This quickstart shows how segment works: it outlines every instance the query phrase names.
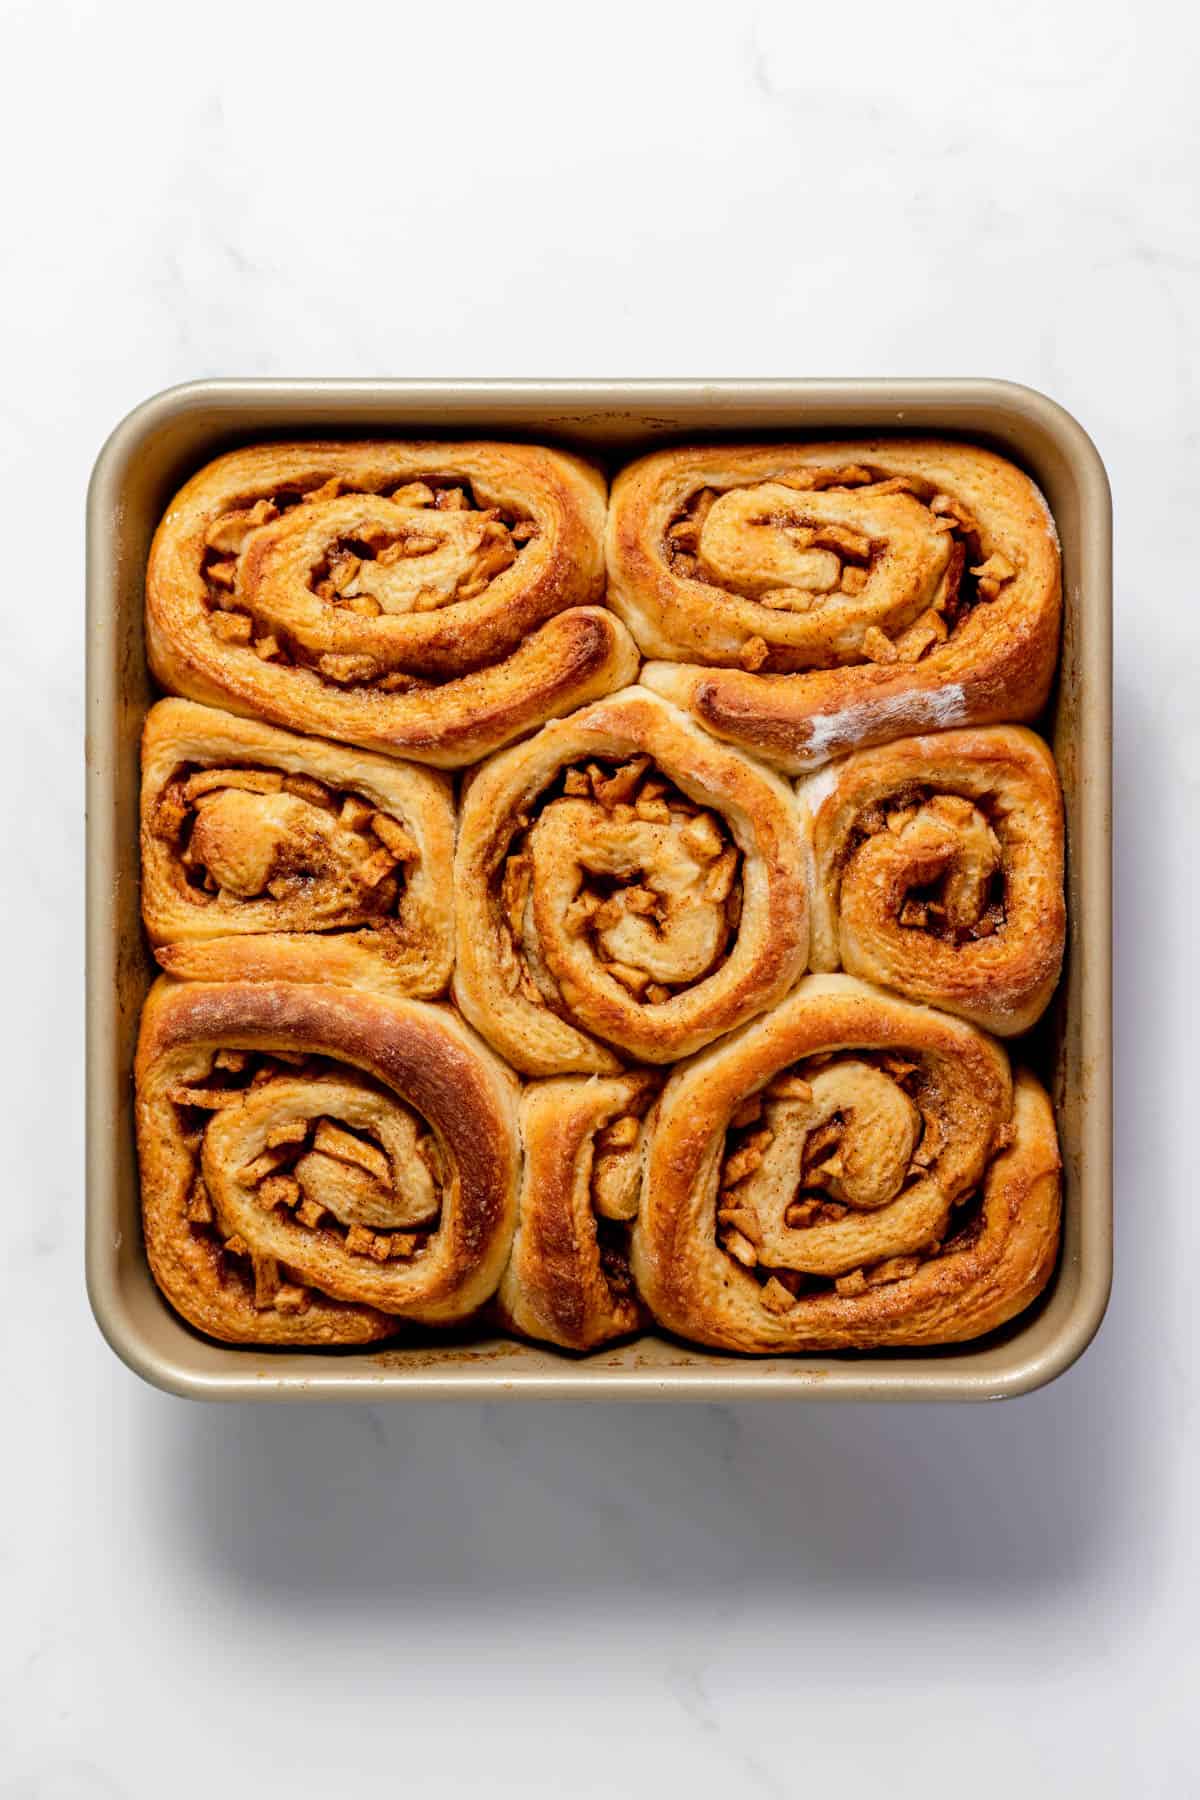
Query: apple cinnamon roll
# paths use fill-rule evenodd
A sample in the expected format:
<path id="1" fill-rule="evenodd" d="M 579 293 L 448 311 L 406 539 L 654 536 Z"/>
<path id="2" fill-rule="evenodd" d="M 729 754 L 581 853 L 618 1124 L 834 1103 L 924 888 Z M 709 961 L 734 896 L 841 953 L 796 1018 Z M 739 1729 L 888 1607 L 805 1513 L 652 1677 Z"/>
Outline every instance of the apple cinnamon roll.
<path id="1" fill-rule="evenodd" d="M 635 687 L 551 725 L 483 765 L 470 780 L 462 802 L 455 879 L 458 952 L 453 987 L 462 1012 L 523 1074 L 614 1073 L 628 1061 L 663 1063 L 689 1054 L 780 999 L 805 965 L 809 934 L 802 843 L 796 799 L 774 774 L 712 738 L 659 696 Z"/>
<path id="2" fill-rule="evenodd" d="M 582 1352 L 637 1330 L 646 1318 L 633 1285 L 629 1262 L 629 1232 L 639 1207 L 647 1113 L 660 1083 L 655 1075 L 642 1071 L 606 1078 L 569 1077 L 534 1083 L 525 1090 L 520 1110 L 524 1163 L 513 1249 L 498 1292 L 503 1322 L 524 1335 Z"/>
<path id="3" fill-rule="evenodd" d="M 1039 490 L 1015 466 L 986 450 L 935 440 L 866 440 L 785 445 L 696 447 L 656 452 L 624 469 L 613 486 L 607 532 L 609 599 L 650 658 L 640 680 L 688 709 L 716 735 L 750 748 L 784 768 L 799 773 L 844 752 L 924 730 L 1035 717 L 1047 699 L 1056 660 L 1061 599 L 1059 550 L 1054 523 Z"/>
<path id="4" fill-rule="evenodd" d="M 1066 922 L 1063 880 L 1064 825 L 1061 792 L 1051 752 L 1034 733 L 1022 727 L 998 726 L 909 738 L 853 755 L 810 776 L 799 789 L 812 841 L 810 968 L 854 974 L 950 1011 L 1004 1037 L 1027 1030 L 1046 1008 L 1061 970 Z"/>
<path id="5" fill-rule="evenodd" d="M 187 697 L 275 724 L 446 767 L 466 764 L 529 729 L 631 680 L 637 665 L 635 647 L 612 613 L 591 604 L 603 595 L 604 480 L 575 456 L 529 445 L 424 442 L 267 444 L 233 452 L 202 469 L 173 500 L 155 536 L 147 570 L 146 625 L 150 666 L 164 686 Z"/>
<path id="6" fill-rule="evenodd" d="M 159 962 L 169 973 L 198 979 L 327 981 L 431 998 L 448 983 L 453 950 L 451 871 L 454 843 L 453 795 L 448 779 L 438 772 L 312 740 L 176 698 L 152 707 L 143 730 L 141 828 L 143 918 Z"/>
<path id="7" fill-rule="evenodd" d="M 493 1295 L 508 1256 L 514 1222 L 519 1161 L 515 1080 L 449 1009 L 346 990 L 286 983 L 179 983 L 163 976 L 146 1000 L 136 1061 L 136 1111 L 145 1241 L 153 1276 L 172 1305 L 197 1329 L 226 1342 L 298 1346 L 365 1343 L 392 1334 L 405 1321 L 442 1325 L 465 1319 Z"/>
<path id="8" fill-rule="evenodd" d="M 1050 1276 L 1058 1243 L 1060 1159 L 1049 1098 L 1031 1074 L 1013 1076 L 1001 1045 L 963 1021 L 895 998 L 844 975 L 808 976 L 781 1006 L 673 1075 L 656 1108 L 640 1214 L 633 1233 L 632 1267 L 640 1291 L 658 1322 L 684 1337 L 727 1350 L 769 1353 L 943 1343 L 970 1339 L 1007 1321 L 1033 1300 Z"/>

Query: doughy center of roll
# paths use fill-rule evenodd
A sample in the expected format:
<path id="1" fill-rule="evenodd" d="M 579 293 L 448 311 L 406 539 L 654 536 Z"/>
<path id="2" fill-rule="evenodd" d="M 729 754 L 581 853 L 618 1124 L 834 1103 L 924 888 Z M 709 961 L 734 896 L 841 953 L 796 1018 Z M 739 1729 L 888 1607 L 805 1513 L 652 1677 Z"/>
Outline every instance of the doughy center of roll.
<path id="1" fill-rule="evenodd" d="M 168 1096 L 181 1111 L 185 1137 L 196 1145 L 197 1171 L 183 1202 L 184 1218 L 195 1231 L 216 1236 L 226 1257 L 250 1266 L 256 1306 L 303 1311 L 306 1284 L 352 1299 L 365 1264 L 389 1264 L 386 1282 L 401 1280 L 425 1250 L 459 1187 L 455 1166 L 429 1125 L 397 1096 L 333 1061 L 301 1053 L 223 1048 L 207 1055 Z"/>
<path id="2" fill-rule="evenodd" d="M 375 809 L 358 795 L 337 792 L 309 776 L 266 769 L 230 767 L 183 772 L 165 785 L 155 813 L 154 833 L 171 844 L 179 860 L 179 875 L 196 903 L 226 908 L 263 897 L 271 902 L 300 903 L 313 912 L 333 910 L 346 918 L 373 917 L 394 910 L 406 866 L 417 865 L 420 849 L 398 819 Z"/>
<path id="3" fill-rule="evenodd" d="M 872 1261 L 927 1249 L 943 1232 L 951 1204 L 937 1179 L 922 1166 L 936 1156 L 937 1131 L 928 1132 L 920 1107 L 901 1083 L 918 1065 L 898 1063 L 899 1077 L 859 1058 L 845 1057 L 803 1076 L 787 1077 L 769 1087 L 749 1132 L 723 1161 L 718 1216 L 726 1247 L 743 1263 L 831 1278 Z"/>
<path id="4" fill-rule="evenodd" d="M 315 592 L 327 581 L 334 591 L 322 596 L 335 606 L 362 611 L 351 603 L 367 597 L 386 615 L 431 610 L 459 597 L 462 586 L 484 581 L 511 564 L 517 552 L 505 527 L 485 512 L 412 507 L 380 496 L 355 495 L 328 502 L 322 509 L 295 508 L 267 532 L 274 535 L 274 552 L 289 569 L 302 562 Z"/>
<path id="5" fill-rule="evenodd" d="M 289 794 L 259 795 L 228 788 L 201 799 L 191 841 L 192 858 L 206 866 L 221 890 L 246 899 L 262 893 L 272 879 L 288 875 L 319 875 L 351 886 L 371 854 L 362 836 L 339 827 L 337 821 Z"/>
<path id="6" fill-rule="evenodd" d="M 301 494 L 286 487 L 219 516 L 206 529 L 200 567 L 212 633 L 228 648 L 244 647 L 272 666 L 301 664 L 325 681 L 348 688 L 378 682 L 382 692 L 403 693 L 486 661 L 495 643 L 515 644 L 523 634 L 519 618 L 505 626 L 503 595 L 489 595 L 489 588 L 541 534 L 541 526 L 508 498 L 495 505 L 481 504 L 470 482 L 434 475 L 402 483 L 391 492 L 348 491 L 338 476 Z M 480 602 L 469 614 L 456 608 Z"/>
<path id="7" fill-rule="evenodd" d="M 311 1079 L 281 1075 L 245 1090 L 239 1104 L 218 1109 L 204 1136 L 202 1171 L 222 1227 L 255 1248 L 261 1247 L 299 1266 L 310 1246 L 335 1244 L 378 1261 L 412 1254 L 419 1245 L 406 1233 L 433 1227 L 440 1212 L 440 1153 L 426 1126 L 407 1106 L 347 1077 L 325 1076 Z M 377 1232 L 406 1235 L 377 1237 Z"/>
<path id="8" fill-rule="evenodd" d="M 870 823 L 877 827 L 853 857 L 847 879 L 854 893 L 883 906 L 901 927 L 926 931 L 954 941 L 989 936 L 1004 919 L 1003 902 L 995 882 L 1004 862 L 1000 840 L 984 813 L 966 797 L 941 793 L 928 799 L 895 806 Z"/>
<path id="9" fill-rule="evenodd" d="M 297 629 L 304 618 L 285 602 L 288 587 L 298 587 L 340 609 L 366 617 L 434 609 L 464 595 L 464 587 L 477 592 L 516 559 L 526 532 L 496 509 L 474 507 L 463 488 L 436 489 L 423 482 L 410 482 L 392 494 L 315 492 L 282 511 L 269 501 L 254 509 L 225 515 L 210 528 L 207 539 L 209 559 L 238 558 L 248 549 L 265 583 L 253 600 L 259 619 Z"/>
<path id="10" fill-rule="evenodd" d="M 881 1071 L 865 1063 L 850 1061 L 834 1065 L 812 1076 L 810 1100 L 780 1100 L 767 1104 L 767 1119 L 774 1134 L 757 1175 L 770 1209 L 781 1214 L 800 1188 L 821 1190 L 854 1209 L 871 1210 L 887 1205 L 899 1191 L 920 1133 L 920 1114 L 910 1097 Z M 821 1126 L 837 1126 L 810 1155 L 805 1156 Z"/>
<path id="11" fill-rule="evenodd" d="M 548 804 L 529 835 L 533 874 L 531 920 L 544 960 L 561 988 L 579 981 L 582 960 L 595 963 L 628 990 L 644 992 L 648 986 L 681 987 L 705 978 L 723 951 L 729 934 L 726 906 L 735 858 L 711 813 L 680 820 L 618 819 L 594 802 L 566 798 Z"/>
<path id="12" fill-rule="evenodd" d="M 296 1161 L 293 1171 L 305 1197 L 323 1207 L 345 1226 L 358 1223 L 390 1228 L 426 1223 L 436 1214 L 436 1199 L 430 1171 L 417 1159 L 415 1127 L 406 1154 L 399 1161 L 383 1156 L 382 1163 L 369 1156 L 372 1145 L 341 1131 L 329 1121 L 319 1140 L 326 1148 L 308 1151 Z"/>
<path id="13" fill-rule="evenodd" d="M 699 567 L 718 585 L 763 600 L 775 609 L 834 611 L 848 622 L 857 618 L 866 626 L 902 628 L 929 604 L 950 559 L 951 543 L 928 510 L 910 495 L 832 490 L 799 493 L 778 481 L 727 491 L 711 505 L 699 533 Z"/>
<path id="14" fill-rule="evenodd" d="M 978 922 L 988 905 L 991 880 L 1003 863 L 999 840 L 981 812 L 968 802 L 941 795 L 923 807 L 902 835 L 906 847 L 945 870 L 941 901 L 949 925 L 956 930 L 966 930 Z"/>

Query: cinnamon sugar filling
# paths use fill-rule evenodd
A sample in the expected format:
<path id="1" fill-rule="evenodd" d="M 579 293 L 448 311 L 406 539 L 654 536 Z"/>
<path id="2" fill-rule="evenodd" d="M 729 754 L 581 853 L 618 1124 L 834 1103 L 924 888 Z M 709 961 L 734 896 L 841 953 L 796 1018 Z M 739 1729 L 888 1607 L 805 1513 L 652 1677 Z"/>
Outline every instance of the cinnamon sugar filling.
<path id="1" fill-rule="evenodd" d="M 394 927 L 405 889 L 406 876 L 421 860 L 418 845 L 400 820 L 376 808 L 361 795 L 310 777 L 249 763 L 208 766 L 181 763 L 160 791 L 150 828 L 170 847 L 177 883 L 195 905 L 230 910 L 248 902 L 274 901 L 280 908 L 301 909 L 306 928 Z"/>
<path id="2" fill-rule="evenodd" d="M 725 961 L 741 914 L 742 858 L 719 814 L 690 800 L 642 754 L 621 762 L 597 760 L 565 767 L 522 819 L 501 866 L 496 886 L 501 923 L 501 968 L 510 989 L 569 1018 L 577 948 L 582 945 L 596 977 L 613 982 L 638 1003 L 652 1008 L 710 977 Z"/>
<path id="3" fill-rule="evenodd" d="M 981 1186 L 952 1199 L 938 1186 L 937 1167 L 948 1128 L 927 1103 L 927 1073 L 919 1053 L 854 1050 L 807 1057 L 777 1077 L 733 1112 L 718 1168 L 717 1241 L 731 1259 L 753 1274 L 771 1311 L 787 1312 L 808 1294 L 854 1295 L 913 1276 L 928 1260 L 968 1249 L 979 1229 Z M 1008 1130 L 1002 1128 L 992 1144 L 993 1155 L 1008 1142 Z"/>
<path id="4" fill-rule="evenodd" d="M 961 500 L 916 477 L 896 477 L 866 465 L 853 464 L 825 469 L 801 469 L 720 490 L 705 485 L 692 493 L 666 526 L 660 550 L 672 574 L 755 603 L 762 613 L 758 630 L 746 638 L 740 659 L 742 667 L 763 674 L 862 663 L 915 663 L 948 639 L 977 606 L 993 601 L 1018 571 L 1003 554 L 985 554 L 978 522 Z"/>
<path id="5" fill-rule="evenodd" d="M 310 1289 L 285 1257 L 261 1252 L 241 1207 L 232 1217 L 220 1193 L 228 1180 L 253 1211 L 285 1224 L 300 1253 L 305 1240 L 352 1261 L 411 1261 L 421 1255 L 440 1222 L 449 1165 L 436 1133 L 414 1111 L 358 1073 L 322 1057 L 226 1048 L 215 1051 L 208 1070 L 169 1090 L 194 1169 L 182 1203 L 188 1228 L 213 1246 L 221 1282 L 235 1282 L 252 1295 L 256 1308 L 298 1313 L 307 1309 Z M 217 1145 L 209 1134 L 228 1139 L 232 1131 L 252 1142 L 252 1155 L 215 1180 L 213 1164 L 225 1171 L 224 1141 Z"/>
<path id="6" fill-rule="evenodd" d="M 355 623 L 430 612 L 479 597 L 540 532 L 534 520 L 509 508 L 481 505 L 469 481 L 453 476 L 428 476 L 376 491 L 337 477 L 303 491 L 287 487 L 246 499 L 219 516 L 207 530 L 200 569 L 210 630 L 222 643 L 251 649 L 263 661 L 305 668 L 328 686 L 394 693 L 435 685 L 448 677 L 427 669 L 389 666 L 388 646 L 375 633 L 368 649 L 355 646 Z M 292 538 L 309 546 L 302 563 L 303 589 L 327 611 L 327 624 L 316 631 L 289 624 L 257 589 L 255 571 Z"/>

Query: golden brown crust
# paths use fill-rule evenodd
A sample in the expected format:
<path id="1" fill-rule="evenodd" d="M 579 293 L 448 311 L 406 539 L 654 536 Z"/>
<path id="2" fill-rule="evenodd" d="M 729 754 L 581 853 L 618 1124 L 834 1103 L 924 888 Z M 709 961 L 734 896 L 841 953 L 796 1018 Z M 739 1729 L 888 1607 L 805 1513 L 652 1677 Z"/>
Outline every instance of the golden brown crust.
<path id="1" fill-rule="evenodd" d="M 573 1350 L 586 1350 L 639 1329 L 646 1316 L 634 1290 L 628 1263 L 628 1233 L 640 1193 L 645 1141 L 643 1117 L 659 1085 L 657 1076 L 639 1072 L 607 1078 L 566 1077 L 532 1084 L 524 1091 L 520 1110 L 524 1163 L 513 1251 L 499 1290 L 501 1318 L 514 1331 Z"/>
<path id="2" fill-rule="evenodd" d="M 803 968 L 809 940 L 802 846 L 795 796 L 763 766 L 718 743 L 660 698 L 636 686 L 552 725 L 483 765 L 468 783 L 462 804 L 455 876 L 458 953 L 453 992 L 465 1015 L 525 1074 L 617 1071 L 624 1059 L 660 1063 L 689 1053 L 780 999 Z"/>
<path id="3" fill-rule="evenodd" d="M 810 967 L 818 972 L 838 969 L 946 1009 L 1004 1037 L 1026 1030 L 1040 1017 L 1059 978 L 1066 926 L 1063 880 L 1064 825 L 1061 792 L 1052 756 L 1043 741 L 1026 728 L 997 726 L 908 738 L 850 756 L 801 782 L 799 793 L 812 846 Z"/>
<path id="4" fill-rule="evenodd" d="M 194 979 L 324 981 L 432 998 L 448 983 L 453 953 L 451 871 L 454 843 L 453 793 L 447 777 L 433 771 L 346 749 L 174 698 L 152 707 L 143 730 L 141 812 L 143 918 L 160 963 L 169 973 Z"/>
<path id="5" fill-rule="evenodd" d="M 796 773 L 839 754 L 922 730 L 1035 716 L 1047 698 L 1056 659 L 1061 601 L 1059 554 L 1053 522 L 1039 491 L 1012 463 L 973 446 L 929 440 L 853 440 L 840 443 L 693 447 L 657 452 L 623 469 L 613 486 L 607 529 L 609 598 L 650 658 L 640 680 L 693 712 L 709 729 Z"/>
<path id="6" fill-rule="evenodd" d="M 488 443 L 295 443 L 242 449 L 205 467 L 172 502 L 155 538 L 147 574 L 146 637 L 154 673 L 179 694 L 149 712 L 143 742 L 142 847 L 145 925 L 163 969 L 142 1016 L 136 1107 L 147 1253 L 159 1287 L 196 1328 L 232 1344 L 370 1344 L 414 1322 L 447 1325 L 488 1309 L 514 1332 L 582 1352 L 655 1322 L 700 1344 L 758 1354 L 950 1343 L 991 1330 L 1027 1306 L 1049 1279 L 1058 1247 L 1060 1159 L 1048 1097 L 978 1026 L 1008 1036 L 1035 1022 L 1058 980 L 1064 932 L 1062 800 L 1050 752 L 1029 730 L 986 722 L 1034 716 L 1054 674 L 1061 600 L 1057 535 L 1040 493 L 1016 467 L 989 452 L 934 439 L 701 447 L 653 453 L 620 472 L 605 527 L 605 482 L 582 459 L 535 446 Z M 452 978 L 456 1004 L 529 1083 L 523 1088 L 440 995 Z M 466 771 L 457 846 L 450 779 L 397 758 Z"/>
<path id="7" fill-rule="evenodd" d="M 405 1320 L 439 1325 L 466 1318 L 494 1293 L 512 1241 L 519 1160 L 514 1079 L 449 1008 L 332 988 L 286 983 L 182 983 L 163 977 L 146 1000 L 136 1061 L 136 1110 L 145 1238 L 153 1276 L 176 1310 L 207 1335 L 235 1343 L 302 1345 L 367 1342 L 389 1335 Z"/>
<path id="8" fill-rule="evenodd" d="M 674 1073 L 656 1110 L 639 1219 L 633 1237 L 633 1270 L 641 1292 L 658 1322 L 685 1337 L 722 1349 L 763 1354 L 952 1342 L 972 1338 L 1009 1320 L 1040 1292 L 1052 1270 L 1058 1242 L 1060 1160 L 1049 1099 L 1034 1077 L 1022 1072 L 1013 1085 L 1001 1046 L 963 1022 L 836 975 L 807 977 L 783 1005 Z"/>
<path id="9" fill-rule="evenodd" d="M 466 764 L 532 727 L 631 680 L 638 658 L 629 636 L 610 613 L 591 604 L 603 595 L 604 480 L 578 457 L 536 446 L 488 443 L 380 442 L 261 445 L 231 453 L 202 469 L 173 500 L 156 534 L 147 571 L 146 630 L 151 668 L 165 687 L 193 699 L 288 727 L 446 767 Z"/>

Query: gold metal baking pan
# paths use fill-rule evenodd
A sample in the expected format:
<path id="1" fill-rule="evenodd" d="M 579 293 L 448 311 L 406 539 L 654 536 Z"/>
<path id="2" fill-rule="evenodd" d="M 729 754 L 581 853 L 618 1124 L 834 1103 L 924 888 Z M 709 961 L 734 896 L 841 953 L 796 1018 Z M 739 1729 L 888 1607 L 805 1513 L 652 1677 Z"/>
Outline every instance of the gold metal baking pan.
<path id="1" fill-rule="evenodd" d="M 119 425 L 98 457 L 88 500 L 88 1100 L 87 1283 L 97 1322 L 118 1356 L 152 1384 L 184 1396 L 244 1399 L 417 1399 L 912 1400 L 1004 1398 L 1050 1382 L 1086 1348 L 1104 1315 L 1111 1275 L 1111 1001 L 1110 997 L 1111 513 L 1106 473 L 1091 440 L 1067 413 L 1032 389 L 986 380 L 802 380 L 761 382 L 251 381 L 194 383 L 150 398 Z M 1045 491 L 1058 523 L 1064 555 L 1065 624 L 1062 672 L 1047 725 L 1064 779 L 1069 836 L 1069 946 L 1065 980 L 1037 1042 L 1043 1069 L 1053 1088 L 1065 1161 L 1065 1233 L 1060 1267 L 1043 1300 L 997 1335 L 940 1350 L 744 1360 L 650 1337 L 578 1359 L 505 1339 L 430 1342 L 373 1353 L 268 1351 L 220 1346 L 189 1330 L 156 1291 L 141 1244 L 130 1074 L 139 1011 L 150 974 L 138 903 L 138 739 L 152 693 L 142 641 L 143 574 L 152 532 L 169 498 L 188 475 L 218 453 L 248 440 L 312 435 L 519 435 L 577 447 L 616 463 L 664 441 L 739 435 L 888 432 L 952 434 L 993 446 L 1022 465 Z"/>

